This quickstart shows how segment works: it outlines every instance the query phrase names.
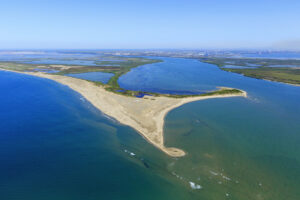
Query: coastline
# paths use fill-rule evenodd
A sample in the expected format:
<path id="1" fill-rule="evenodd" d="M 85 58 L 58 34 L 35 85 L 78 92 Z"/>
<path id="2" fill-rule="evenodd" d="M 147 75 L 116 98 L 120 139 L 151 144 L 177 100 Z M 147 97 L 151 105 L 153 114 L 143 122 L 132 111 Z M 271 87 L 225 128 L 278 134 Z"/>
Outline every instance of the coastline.
<path id="1" fill-rule="evenodd" d="M 295 86 L 300 87 L 300 84 L 296 84 L 284 82 L 277 81 L 266 79 L 260 79 L 263 80 L 277 83 L 286 84 L 291 86 Z"/>
<path id="2" fill-rule="evenodd" d="M 130 97 L 107 91 L 102 86 L 97 86 L 91 82 L 67 76 L 53 75 L 40 72 L 22 72 L 2 69 L 0 70 L 25 74 L 50 79 L 59 83 L 67 86 L 80 94 L 94 106 L 102 112 L 107 115 L 114 118 L 122 124 L 130 126 L 143 136 L 147 141 L 170 156 L 175 157 L 180 157 L 186 154 L 183 150 L 173 147 L 164 147 L 164 138 L 163 134 L 164 122 L 165 117 L 170 111 L 187 103 L 200 100 L 215 98 L 238 97 L 247 97 L 247 93 L 243 90 L 241 94 L 228 94 L 220 95 L 220 94 L 208 96 L 202 96 L 178 98 L 174 98 L 161 96 L 157 97 L 148 97 L 140 98 Z"/>

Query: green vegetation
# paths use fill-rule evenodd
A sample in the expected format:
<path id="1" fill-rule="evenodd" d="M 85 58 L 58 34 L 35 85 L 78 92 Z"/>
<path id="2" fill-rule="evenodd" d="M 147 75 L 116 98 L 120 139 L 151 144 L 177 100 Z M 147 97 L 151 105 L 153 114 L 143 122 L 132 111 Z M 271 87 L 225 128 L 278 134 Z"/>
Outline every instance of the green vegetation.
<path id="1" fill-rule="evenodd" d="M 221 88 L 218 90 L 214 91 L 201 94 L 185 95 L 171 95 L 167 94 L 165 95 L 159 94 L 160 96 L 164 96 L 176 98 L 191 97 L 201 96 L 205 96 L 222 95 L 241 94 L 244 92 L 238 89 L 230 88 Z"/>
<path id="2" fill-rule="evenodd" d="M 147 92 L 127 90 L 123 89 L 119 86 L 118 81 L 119 77 L 127 73 L 133 68 L 137 67 L 141 65 L 150 64 L 154 63 L 161 62 L 161 60 L 150 59 L 137 57 L 137 58 L 129 57 L 109 56 L 105 57 L 102 57 L 100 61 L 95 58 L 90 58 L 91 60 L 95 59 L 95 63 L 98 64 L 94 66 L 71 65 L 37 64 L 25 64 L 14 62 L 0 62 L 0 68 L 17 71 L 26 72 L 44 71 L 46 74 L 48 70 L 55 70 L 59 72 L 50 74 L 63 75 L 78 73 L 95 72 L 100 72 L 113 73 L 114 75 L 110 79 L 106 85 L 102 83 L 97 81 L 90 81 L 97 85 L 101 85 L 103 87 L 107 90 L 118 94 L 135 97 L 139 95 L 160 96 L 179 98 L 201 96 L 217 95 L 234 94 L 240 94 L 243 92 L 236 89 L 226 88 L 222 88 L 219 90 L 202 94 L 189 95 L 164 94 Z"/>
<path id="3" fill-rule="evenodd" d="M 218 66 L 221 70 L 242 74 L 246 76 L 259 79 L 263 79 L 280 82 L 292 84 L 300 84 L 300 60 L 294 60 L 288 59 L 284 60 L 276 59 L 261 59 L 239 58 L 204 58 L 200 60 L 203 62 L 214 64 Z M 241 66 L 241 68 L 225 68 L 225 65 Z M 277 67 L 271 67 L 275 65 Z M 288 65 L 290 67 L 284 67 Z M 246 68 L 242 68 L 243 67 L 248 67 Z"/>
<path id="4" fill-rule="evenodd" d="M 112 73 L 115 75 L 107 82 L 109 83 L 105 84 L 105 88 L 110 91 L 120 93 L 119 90 L 122 90 L 119 85 L 118 82 L 119 77 L 130 71 L 133 68 L 137 67 L 141 65 L 150 64 L 158 62 L 161 62 L 161 60 L 157 60 L 144 58 L 120 57 L 115 56 L 111 56 L 109 57 L 105 57 L 105 59 L 109 59 L 109 61 L 100 61 L 94 62 L 98 65 L 96 66 L 74 66 L 67 68 L 69 69 L 64 69 L 57 73 L 55 74 L 61 75 L 77 73 L 94 72 L 100 71 L 101 72 Z M 140 92 L 134 91 L 128 91 L 126 89 L 122 94 L 131 96 L 136 95 Z"/>
<path id="5" fill-rule="evenodd" d="M 255 78 L 260 79 L 264 79 L 274 81 L 287 83 L 292 84 L 300 84 L 300 69 L 286 68 L 278 68 L 262 67 L 264 68 L 244 69 L 237 69 L 223 68 L 223 70 L 237 73 L 242 74 L 246 76 Z"/>
<path id="6" fill-rule="evenodd" d="M 125 90 L 121 89 L 121 91 L 111 91 L 122 95 L 131 96 L 133 97 L 141 94 L 156 97 L 165 97 L 178 98 L 195 97 L 200 96 L 204 96 L 223 95 L 239 95 L 243 94 L 243 91 L 237 89 L 229 88 L 220 88 L 220 89 L 215 91 L 199 94 L 184 95 L 180 94 L 165 94 L 149 92 L 135 91 L 129 90 Z"/>
<path id="7" fill-rule="evenodd" d="M 242 94 L 243 92 L 241 90 L 232 88 L 222 88 L 216 91 L 211 92 L 202 94 L 202 96 L 207 96 L 218 95 L 222 95 L 237 94 Z"/>
<path id="8" fill-rule="evenodd" d="M 43 70 L 56 70 L 60 72 L 51 74 L 61 75 L 72 74 L 76 73 L 97 72 L 113 73 L 114 75 L 105 86 L 106 89 L 113 92 L 117 92 L 121 89 L 118 83 L 119 77 L 130 71 L 133 68 L 137 67 L 141 65 L 150 64 L 158 62 L 161 62 L 161 60 L 142 58 L 123 57 L 115 56 L 109 56 L 100 58 L 104 61 L 94 58 L 93 59 L 97 65 L 93 66 L 71 65 L 35 64 L 25 64 L 14 62 L 4 62 L 0 63 L 0 68 L 17 71 L 26 72 L 26 71 L 31 72 Z M 139 94 L 135 91 L 125 91 L 124 94 L 130 95 Z M 63 60 L 69 60 L 68 58 Z"/>
<path id="9" fill-rule="evenodd" d="M 131 70 L 133 68 L 137 67 L 141 65 L 150 64 L 158 62 L 162 62 L 161 60 L 157 60 L 141 58 L 127 58 L 126 62 L 119 62 L 116 64 L 120 65 L 119 70 L 115 71 L 110 71 L 110 72 L 115 74 L 108 82 L 108 87 L 106 87 L 107 90 L 112 91 L 121 90 L 120 85 L 119 87 L 118 81 L 119 77 L 125 74 Z"/>
<path id="10" fill-rule="evenodd" d="M 1 62 L 0 64 L 0 68 L 9 70 L 18 71 L 29 71 L 34 70 L 35 67 L 31 66 L 33 65 L 23 64 L 18 63 L 10 62 L 12 63 L 8 62 Z"/>
<path id="11" fill-rule="evenodd" d="M 284 67 L 285 66 L 289 66 L 300 67 L 300 60 L 287 59 L 283 60 L 279 59 L 264 59 L 258 58 L 260 59 L 252 58 L 230 58 L 212 57 L 208 57 L 204 58 L 199 59 L 203 62 L 214 64 L 220 67 L 222 67 L 226 65 L 243 66 L 246 67 L 265 67 L 280 66 Z"/>
<path id="12" fill-rule="evenodd" d="M 119 67 L 114 67 L 106 66 L 108 67 L 94 66 L 70 66 L 70 68 L 66 69 L 62 69 L 62 70 L 54 74 L 60 75 L 73 74 L 81 73 L 92 72 L 98 72 L 115 73 L 117 71 L 121 70 L 120 69 Z"/>

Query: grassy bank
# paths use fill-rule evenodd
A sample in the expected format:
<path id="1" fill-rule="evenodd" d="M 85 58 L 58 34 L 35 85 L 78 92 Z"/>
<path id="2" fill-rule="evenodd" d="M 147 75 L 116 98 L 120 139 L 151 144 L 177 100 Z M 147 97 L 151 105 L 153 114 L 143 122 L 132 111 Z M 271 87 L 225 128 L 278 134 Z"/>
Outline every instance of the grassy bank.
<path id="1" fill-rule="evenodd" d="M 64 75 L 77 73 L 96 72 L 101 72 L 112 73 L 114 74 L 110 79 L 107 84 L 102 83 L 97 81 L 89 81 L 103 87 L 107 90 L 121 95 L 131 96 L 134 97 L 140 95 L 149 95 L 150 100 L 152 96 L 162 96 L 175 98 L 179 98 L 201 96 L 217 95 L 236 94 L 242 93 L 242 91 L 236 89 L 226 88 L 222 88 L 216 91 L 199 94 L 186 95 L 168 94 L 164 94 L 148 92 L 127 90 L 121 88 L 118 82 L 119 77 L 125 74 L 131 70 L 131 69 L 142 65 L 155 63 L 162 62 L 162 60 L 137 57 L 138 58 L 128 57 L 111 56 L 105 58 L 110 60 L 108 61 L 95 61 L 96 65 L 97 66 L 68 65 L 40 64 L 25 64 L 14 62 L 0 62 L 0 68 L 16 71 L 25 72 L 33 72 L 45 70 L 54 70 L 59 71 L 51 74 L 60 75 Z M 46 73 L 48 71 L 43 71 Z"/>
<path id="2" fill-rule="evenodd" d="M 280 68 L 268 68 L 264 67 L 264 68 L 244 69 L 235 69 L 223 68 L 223 70 L 236 73 L 242 74 L 246 76 L 259 79 L 263 79 L 280 82 L 292 84 L 300 84 L 300 69 Z"/>
<path id="3" fill-rule="evenodd" d="M 264 59 L 242 58 L 204 58 L 200 61 L 204 62 L 217 65 L 222 70 L 241 74 L 250 77 L 259 79 L 263 79 L 280 82 L 292 84 L 300 84 L 300 60 L 284 59 L 286 60 L 274 59 Z M 241 66 L 241 68 L 236 68 L 224 67 L 225 65 L 230 66 Z M 243 67 L 248 67 L 246 68 L 242 68 Z"/>
<path id="4" fill-rule="evenodd" d="M 264 67 L 281 66 L 283 67 L 288 65 L 289 66 L 300 67 L 300 60 L 288 59 L 270 59 L 258 58 L 260 59 L 254 58 L 229 58 L 211 57 L 207 57 L 205 58 L 201 58 L 200 60 L 207 63 L 214 64 L 220 67 L 222 67 L 228 65 L 238 66 L 249 67 Z"/>

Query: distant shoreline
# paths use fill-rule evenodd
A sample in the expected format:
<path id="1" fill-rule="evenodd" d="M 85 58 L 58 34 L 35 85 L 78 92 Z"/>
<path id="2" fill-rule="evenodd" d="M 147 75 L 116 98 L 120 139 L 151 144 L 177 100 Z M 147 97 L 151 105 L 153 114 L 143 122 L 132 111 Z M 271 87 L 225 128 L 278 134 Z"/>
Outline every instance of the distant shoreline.
<path id="1" fill-rule="evenodd" d="M 191 97 L 177 98 L 162 96 L 154 96 L 139 98 L 131 97 L 110 92 L 106 90 L 101 86 L 96 85 L 91 82 L 76 78 L 58 75 L 53 75 L 40 72 L 22 72 L 2 69 L 0 70 L 30 75 L 53 80 L 69 87 L 80 94 L 93 105 L 103 113 L 115 119 L 121 123 L 129 126 L 133 128 L 137 131 L 149 142 L 170 156 L 175 157 L 180 157 L 186 154 L 183 150 L 177 148 L 164 146 L 164 138 L 163 134 L 164 122 L 164 118 L 170 111 L 187 103 L 195 101 L 215 98 L 236 97 L 247 97 L 247 93 L 245 91 L 241 91 L 241 93 L 225 94 L 215 94 L 207 96 L 195 96 Z"/>
<path id="2" fill-rule="evenodd" d="M 300 67 L 300 60 L 290 59 L 278 60 L 280 59 L 264 59 L 242 58 L 224 58 L 209 57 L 200 59 L 200 61 L 206 63 L 216 65 L 220 69 L 228 72 L 240 74 L 246 77 L 249 77 L 257 79 L 265 80 L 287 84 L 296 86 L 300 86 L 300 77 L 299 73 Z M 224 67 L 229 65 L 238 67 L 237 68 L 231 67 Z M 276 65 L 282 67 L 271 67 Z M 294 66 L 292 67 L 286 67 L 288 66 Z"/>

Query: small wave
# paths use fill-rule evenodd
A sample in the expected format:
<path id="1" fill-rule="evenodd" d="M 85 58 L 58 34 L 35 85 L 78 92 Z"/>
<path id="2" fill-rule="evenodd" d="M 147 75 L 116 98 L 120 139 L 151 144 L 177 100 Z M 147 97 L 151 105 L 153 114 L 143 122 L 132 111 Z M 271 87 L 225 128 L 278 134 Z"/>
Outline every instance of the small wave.
<path id="1" fill-rule="evenodd" d="M 110 120 L 111 121 L 115 122 L 113 123 L 118 123 L 118 121 L 111 117 L 103 113 L 102 112 L 102 116 Z"/>
<path id="2" fill-rule="evenodd" d="M 218 174 L 217 172 L 210 171 L 211 174 L 215 176 L 219 175 Z"/>
<path id="3" fill-rule="evenodd" d="M 126 148 L 124 151 L 124 152 L 129 154 L 131 156 L 135 156 L 136 154 L 127 150 Z"/>
<path id="4" fill-rule="evenodd" d="M 184 177 L 180 176 L 174 172 L 172 172 L 172 174 L 181 180 L 183 180 L 183 178 Z"/>
<path id="5" fill-rule="evenodd" d="M 203 187 L 201 185 L 195 184 L 195 183 L 190 181 L 189 183 L 191 188 L 194 189 L 200 189 Z"/>
<path id="6" fill-rule="evenodd" d="M 210 171 L 211 174 L 215 176 L 218 176 L 219 175 L 224 179 L 228 181 L 232 181 L 230 180 L 232 179 L 226 176 L 222 174 L 224 173 L 213 172 L 215 171 Z M 223 168 L 222 171 L 224 171 Z"/>
<path id="7" fill-rule="evenodd" d="M 248 99 L 253 102 L 256 103 L 260 103 L 260 100 L 258 98 L 250 96 L 248 96 Z"/>
<path id="8" fill-rule="evenodd" d="M 188 181 L 183 177 L 174 172 L 172 172 L 172 175 L 176 176 L 177 178 L 185 182 L 186 181 L 187 181 L 192 189 L 202 189 L 202 186 L 191 181 Z M 196 180 L 200 180 L 200 176 L 199 178 Z"/>
<path id="9" fill-rule="evenodd" d="M 222 178 L 224 178 L 226 180 L 230 181 L 232 179 L 223 175 Z"/>

